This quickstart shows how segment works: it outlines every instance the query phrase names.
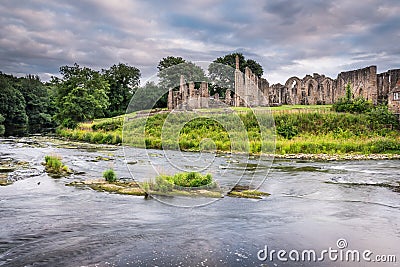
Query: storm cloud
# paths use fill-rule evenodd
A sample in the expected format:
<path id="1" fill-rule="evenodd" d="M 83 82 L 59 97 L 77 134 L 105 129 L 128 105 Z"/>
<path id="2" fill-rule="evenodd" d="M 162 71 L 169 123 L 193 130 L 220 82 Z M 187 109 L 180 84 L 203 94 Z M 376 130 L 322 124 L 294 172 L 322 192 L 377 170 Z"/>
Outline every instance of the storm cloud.
<path id="1" fill-rule="evenodd" d="M 298 1 L 281 0 L 257 1 L 223 1 L 219 0 L 187 1 L 102 0 L 62 1 L 37 0 L 33 1 L 3 0 L 0 4 L 0 71 L 17 75 L 38 74 L 44 81 L 57 74 L 59 67 L 76 63 L 96 69 L 107 68 L 119 62 L 125 63 L 141 68 L 143 78 L 156 74 L 156 67 L 160 59 L 167 56 L 180 56 L 191 61 L 213 60 L 230 52 L 241 52 L 247 57 L 260 62 L 264 69 L 264 76 L 271 82 L 284 82 L 286 78 L 296 75 L 302 77 L 306 74 L 316 72 L 325 74 L 334 78 L 341 71 L 377 64 L 379 71 L 400 67 L 400 4 L 397 0 L 333 1 L 312 0 Z"/>

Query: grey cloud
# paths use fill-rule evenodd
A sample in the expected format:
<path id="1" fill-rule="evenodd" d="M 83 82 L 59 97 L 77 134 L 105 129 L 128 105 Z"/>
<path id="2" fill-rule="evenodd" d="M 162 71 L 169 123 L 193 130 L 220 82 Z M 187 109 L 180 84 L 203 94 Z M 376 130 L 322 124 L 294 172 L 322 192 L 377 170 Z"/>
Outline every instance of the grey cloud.
<path id="1" fill-rule="evenodd" d="M 333 58 L 332 62 L 344 61 L 331 67 L 332 74 L 351 66 L 366 64 L 377 64 L 379 69 L 399 67 L 400 5 L 397 0 L 366 0 L 361 2 L 341 0 L 332 1 L 310 0 L 303 1 L 269 0 L 262 3 L 256 0 L 242 1 L 205 0 L 201 1 L 171 1 L 89 0 L 70 2 L 39 0 L 33 0 L 28 4 L 18 1 L 6 1 L 0 1 L 0 70 L 9 73 L 42 73 L 43 78 L 50 73 L 57 74 L 60 65 L 77 63 L 98 69 L 106 68 L 120 61 L 139 67 L 145 77 L 154 74 L 159 60 L 170 55 L 181 56 L 190 60 L 212 60 L 227 53 L 239 51 L 261 63 L 266 74 L 287 69 L 295 71 L 302 68 L 300 61 Z M 317 64 L 310 72 L 319 72 Z"/>

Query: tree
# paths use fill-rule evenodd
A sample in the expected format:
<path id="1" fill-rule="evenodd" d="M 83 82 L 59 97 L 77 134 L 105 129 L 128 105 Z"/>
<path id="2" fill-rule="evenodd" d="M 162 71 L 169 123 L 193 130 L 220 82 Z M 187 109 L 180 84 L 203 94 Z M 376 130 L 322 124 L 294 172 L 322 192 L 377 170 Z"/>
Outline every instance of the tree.
<path id="1" fill-rule="evenodd" d="M 346 85 L 345 90 L 346 90 L 346 94 L 345 97 L 347 98 L 345 98 L 348 103 L 350 103 L 352 99 L 352 91 L 350 82 L 349 81 Z"/>
<path id="2" fill-rule="evenodd" d="M 187 62 L 181 57 L 177 57 L 169 56 L 165 58 L 161 59 L 157 67 L 159 71 L 159 72 L 164 70 L 172 66 Z"/>
<path id="3" fill-rule="evenodd" d="M 248 59 L 246 60 L 242 53 L 232 53 L 226 55 L 222 57 L 220 57 L 213 61 L 214 63 L 218 63 L 232 67 L 234 70 L 236 67 L 236 56 L 238 56 L 239 60 L 239 69 L 243 74 L 245 71 L 245 67 L 249 67 L 254 74 L 259 77 L 261 77 L 263 73 L 263 69 L 261 65 L 254 60 L 252 59 Z"/>
<path id="4" fill-rule="evenodd" d="M 140 78 L 141 74 L 138 68 L 127 65 L 128 64 L 119 63 L 118 65 L 114 65 L 106 70 L 102 70 L 103 75 L 110 85 L 110 89 L 108 93 L 109 103 L 109 107 L 105 115 L 112 116 L 124 114 L 128 105 L 140 82 Z"/>
<path id="5" fill-rule="evenodd" d="M 136 90 L 134 97 L 127 110 L 130 112 L 141 110 L 146 110 L 154 108 L 161 108 L 167 106 L 167 98 L 163 97 L 160 98 L 160 96 L 163 96 L 165 91 L 163 92 L 161 88 L 152 81 L 147 83 L 143 86 L 142 86 Z"/>
<path id="6" fill-rule="evenodd" d="M 158 65 L 159 73 L 158 71 L 158 76 L 160 79 L 160 86 L 166 89 L 175 88 L 179 87 L 180 83 L 180 78 L 182 74 L 186 82 L 192 81 L 198 85 L 203 81 L 207 81 L 206 76 L 202 68 L 189 61 L 184 60 L 180 57 L 172 57 L 171 56 L 162 59 Z"/>
<path id="7" fill-rule="evenodd" d="M 51 98 L 47 89 L 44 85 L 40 80 L 38 76 L 28 75 L 23 78 L 19 78 L 18 87 L 19 90 L 22 94 L 25 100 L 26 105 L 25 108 L 29 121 L 29 132 L 32 133 L 41 132 L 55 127 L 51 117 L 55 114 L 51 106 Z"/>
<path id="8" fill-rule="evenodd" d="M 246 66 L 249 67 L 256 76 L 261 77 L 263 74 L 263 69 L 261 65 L 254 60 L 252 59 L 248 59 L 246 62 Z"/>
<path id="9" fill-rule="evenodd" d="M 262 66 L 254 60 L 250 59 L 246 60 L 242 53 L 232 53 L 216 59 L 209 65 L 208 69 L 210 80 L 213 85 L 210 87 L 216 92 L 223 96 L 225 93 L 226 89 L 231 89 L 229 90 L 234 91 L 234 87 L 236 63 L 236 56 L 239 60 L 239 70 L 243 73 L 245 72 L 245 68 L 249 67 L 250 69 L 256 76 L 261 77 L 263 73 Z"/>
<path id="10" fill-rule="evenodd" d="M 0 73 L 0 113 L 4 117 L 4 121 L 5 131 L 6 135 L 21 135 L 26 133 L 28 125 L 28 117 L 25 110 L 26 103 L 24 98 L 20 91 L 13 86 L 13 85 L 17 79 L 13 76 Z"/>
<path id="11" fill-rule="evenodd" d="M 60 67 L 60 72 L 63 76 L 62 79 L 53 79 L 53 83 L 57 88 L 56 103 L 58 110 L 55 118 L 63 127 L 75 128 L 78 122 L 80 122 L 104 116 L 105 112 L 109 105 L 108 100 L 109 84 L 99 72 L 86 67 L 81 68 L 76 62 L 72 67 L 66 66 Z"/>
<path id="12" fill-rule="evenodd" d="M 3 124 L 5 119 L 0 113 L 0 135 L 4 135 L 5 131 L 5 128 Z"/>
<path id="13" fill-rule="evenodd" d="M 175 89 L 179 88 L 181 75 L 183 75 L 186 83 L 192 81 L 195 83 L 195 88 L 199 88 L 202 81 L 206 81 L 208 80 L 202 68 L 189 61 L 184 60 L 180 57 L 175 57 L 169 56 L 161 60 L 158 65 L 158 76 L 160 80 L 159 83 L 159 88 L 165 92 L 166 92 L 156 105 L 165 107 L 167 102 L 167 90 L 171 89 Z"/>

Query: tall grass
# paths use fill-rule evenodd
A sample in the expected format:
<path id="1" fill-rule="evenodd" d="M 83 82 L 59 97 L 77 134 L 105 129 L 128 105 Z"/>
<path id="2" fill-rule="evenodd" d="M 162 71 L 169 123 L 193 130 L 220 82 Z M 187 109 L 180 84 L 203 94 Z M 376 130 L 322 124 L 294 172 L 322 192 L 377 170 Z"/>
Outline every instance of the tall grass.
<path id="1" fill-rule="evenodd" d="M 186 112 L 156 114 L 147 118 L 143 117 L 130 120 L 124 125 L 124 143 L 138 147 L 176 149 L 195 151 L 204 150 L 211 150 L 239 152 L 246 151 L 252 153 L 264 153 L 273 152 L 275 146 L 274 142 L 276 138 L 276 153 L 282 154 L 295 153 L 326 153 L 330 154 L 351 153 L 398 153 L 400 149 L 400 135 L 397 122 L 387 124 L 388 120 L 379 119 L 384 113 L 356 114 L 314 111 L 316 112 L 273 113 L 273 121 L 270 112 L 256 112 L 257 118 L 252 112 L 228 113 L 215 113 L 211 116 L 200 117 L 192 113 Z M 95 143 L 118 144 L 122 142 L 122 118 L 108 119 L 95 121 L 92 125 L 83 125 L 75 130 L 59 129 L 58 134 L 67 138 Z"/>
<path id="2" fill-rule="evenodd" d="M 174 175 L 158 175 L 155 179 L 155 181 L 145 182 L 142 185 L 146 191 L 153 190 L 153 191 L 168 192 L 172 191 L 175 187 L 182 188 L 201 188 L 205 187 L 210 188 L 215 188 L 216 184 L 213 180 L 211 174 L 202 175 L 202 174 L 195 172 L 184 172 L 182 173 L 177 173 Z"/>
<path id="3" fill-rule="evenodd" d="M 109 169 L 103 172 L 103 178 L 108 182 L 116 182 L 117 180 L 117 176 L 114 170 L 113 169 Z"/>
<path id="4" fill-rule="evenodd" d="M 70 172 L 69 168 L 65 165 L 62 163 L 61 158 L 62 157 L 50 155 L 46 155 L 45 158 L 45 162 L 44 164 L 47 172 L 52 173 L 59 174 L 66 173 Z"/>

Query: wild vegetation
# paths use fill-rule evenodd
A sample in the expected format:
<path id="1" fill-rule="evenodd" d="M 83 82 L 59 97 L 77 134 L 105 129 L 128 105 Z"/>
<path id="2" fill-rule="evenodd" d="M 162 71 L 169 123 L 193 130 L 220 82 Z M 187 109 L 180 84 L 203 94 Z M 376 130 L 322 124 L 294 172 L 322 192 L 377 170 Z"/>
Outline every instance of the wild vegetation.
<path id="1" fill-rule="evenodd" d="M 214 183 L 210 174 L 203 175 L 199 173 L 193 172 L 184 173 L 178 173 L 174 175 L 158 175 L 154 181 L 143 182 L 142 185 L 144 189 L 148 192 L 153 191 L 166 193 L 167 192 L 171 192 L 175 189 L 190 188 L 215 188 L 216 184 Z"/>
<path id="2" fill-rule="evenodd" d="M 50 82 L 43 83 L 38 76 L 30 75 L 20 78 L 10 75 L 0 73 L 0 135 L 22 135 L 54 131 L 57 126 L 75 128 L 78 123 L 102 117 L 109 117 L 124 114 L 127 106 L 139 83 L 140 75 L 140 70 L 134 67 L 120 63 L 107 69 L 96 71 L 86 67 L 81 67 L 77 64 L 70 66 L 62 66 L 60 70 L 61 78 L 53 77 Z"/>
<path id="3" fill-rule="evenodd" d="M 159 177 L 172 184 L 177 186 L 184 187 L 200 187 L 204 186 L 211 185 L 212 181 L 212 177 L 211 174 L 202 175 L 202 174 L 195 172 L 188 172 L 184 173 L 178 173 L 172 176 L 170 175 L 160 175 Z"/>
<path id="4" fill-rule="evenodd" d="M 53 94 L 50 88 L 41 82 L 38 76 L 28 75 L 25 77 L 18 78 L 11 75 L 0 73 L 0 134 L 11 135 L 23 135 L 29 133 L 34 133 L 47 131 L 55 128 L 55 124 L 52 120 L 55 111 L 53 105 Z"/>
<path id="5" fill-rule="evenodd" d="M 344 97 L 340 98 L 333 104 L 332 109 L 337 112 L 361 113 L 366 113 L 371 111 L 374 107 L 371 101 L 368 101 L 362 97 L 358 97 L 354 99 L 353 100 L 351 85 L 349 82 L 346 86 L 346 93 Z"/>
<path id="6" fill-rule="evenodd" d="M 398 130 L 399 125 L 396 117 L 383 106 L 377 106 L 368 112 L 360 114 L 329 112 L 309 109 L 294 112 L 280 108 L 279 112 L 272 111 L 276 132 L 272 131 L 274 127 L 263 129 L 270 136 L 263 145 L 267 147 L 262 151 L 270 151 L 275 144 L 267 142 L 276 136 L 276 154 L 309 153 L 313 154 L 320 153 L 332 154 L 355 153 L 367 154 L 376 153 L 400 153 L 400 134 Z M 125 124 L 124 143 L 138 147 L 179 149 L 192 151 L 207 150 L 229 151 L 238 152 L 247 150 L 252 153 L 260 153 L 262 145 L 260 130 L 256 117 L 248 110 L 241 108 L 241 112 L 237 115 L 243 123 L 245 131 L 237 125 L 237 117 L 233 114 L 221 114 L 212 116 L 225 124 L 225 126 L 211 118 L 199 118 L 192 120 L 186 114 L 158 114 L 145 118 L 138 118 L 131 120 Z M 100 143 L 120 143 L 123 124 L 122 118 L 97 120 L 92 124 L 79 125 L 76 130 L 63 129 L 59 134 L 72 139 Z M 169 139 L 168 128 L 165 124 L 167 117 L 170 122 L 188 121 L 180 131 L 178 146 L 173 139 L 173 134 Z M 269 121 L 271 117 L 270 113 L 257 114 L 259 120 Z"/>
<path id="7" fill-rule="evenodd" d="M 174 175 L 160 175 L 156 176 L 154 180 L 146 181 L 140 183 L 142 188 L 149 194 L 162 195 L 168 195 L 193 196 L 214 197 L 218 198 L 222 196 L 220 191 L 217 185 L 213 180 L 210 174 L 203 175 L 199 173 L 195 172 L 184 172 L 182 173 L 177 173 Z"/>
<path id="8" fill-rule="evenodd" d="M 114 170 L 113 169 L 109 169 L 103 172 L 103 177 L 106 181 L 110 183 L 118 181 L 117 180 L 117 176 Z"/>
<path id="9" fill-rule="evenodd" d="M 48 155 L 45 156 L 45 161 L 44 163 L 46 172 L 53 176 L 60 176 L 67 175 L 71 173 L 71 171 L 67 166 L 62 163 L 61 158 L 60 156 Z"/>

